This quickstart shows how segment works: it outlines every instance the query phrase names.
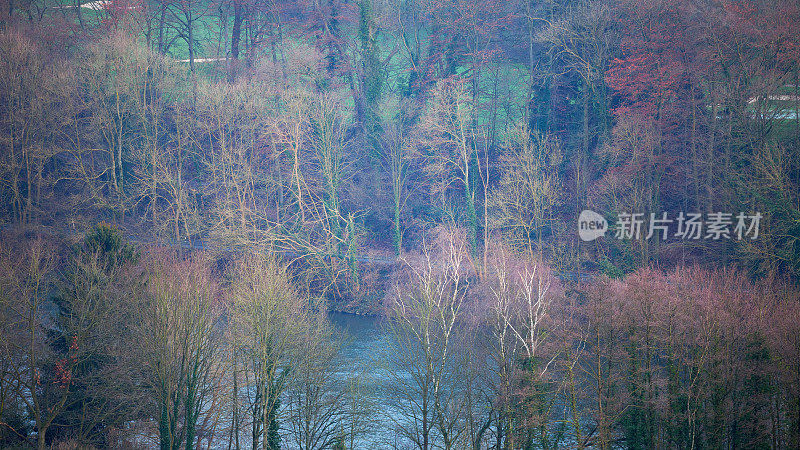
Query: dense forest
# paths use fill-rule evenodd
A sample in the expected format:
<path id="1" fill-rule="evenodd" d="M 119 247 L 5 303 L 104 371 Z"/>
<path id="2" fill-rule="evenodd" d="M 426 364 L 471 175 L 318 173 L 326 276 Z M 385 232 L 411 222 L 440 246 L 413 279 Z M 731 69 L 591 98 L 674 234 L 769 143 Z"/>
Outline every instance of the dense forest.
<path id="1" fill-rule="evenodd" d="M 791 0 L 102 0 L 1 0 L 0 19 L 0 448 L 334 449 L 799 448 L 800 440 L 800 1 Z M 330 321 L 332 311 L 379 318 L 382 346 L 358 364 L 343 361 L 349 335 Z"/>

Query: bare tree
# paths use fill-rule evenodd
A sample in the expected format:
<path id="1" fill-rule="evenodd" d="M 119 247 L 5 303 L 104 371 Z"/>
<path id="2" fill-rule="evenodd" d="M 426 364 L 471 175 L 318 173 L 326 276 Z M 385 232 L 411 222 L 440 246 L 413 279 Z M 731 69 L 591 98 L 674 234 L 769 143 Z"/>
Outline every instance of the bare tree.
<path id="1" fill-rule="evenodd" d="M 137 339 L 135 329 L 127 323 L 135 304 L 132 294 L 142 288 L 135 266 L 138 254 L 131 245 L 127 244 L 116 229 L 102 224 L 91 230 L 68 258 L 59 281 L 57 293 L 53 298 L 58 311 L 56 339 L 58 350 L 72 358 L 70 372 L 71 386 L 70 398 L 56 421 L 57 425 L 54 441 L 69 439 L 81 445 L 110 446 L 109 430 L 119 428 L 142 412 L 138 372 L 138 362 L 130 348 Z"/>
<path id="2" fill-rule="evenodd" d="M 184 261 L 178 260 L 172 255 L 155 255 L 148 263 L 148 290 L 141 303 L 142 324 L 140 341 L 143 369 L 150 395 L 155 400 L 159 440 L 162 449 L 195 448 L 198 436 L 198 424 L 202 415 L 210 414 L 208 402 L 215 375 L 214 363 L 220 343 L 218 322 L 222 310 L 217 298 L 216 286 L 210 279 L 206 263 L 199 256 Z"/>
<path id="3" fill-rule="evenodd" d="M 360 243 L 355 211 L 348 211 L 342 201 L 348 181 L 352 175 L 352 161 L 348 154 L 347 115 L 342 112 L 341 104 L 331 96 L 321 95 L 315 97 L 301 91 L 290 91 L 282 101 L 282 113 L 272 124 L 272 143 L 276 146 L 277 160 L 282 161 L 284 153 L 289 153 L 289 188 L 293 197 L 280 210 L 281 222 L 277 224 L 275 236 L 276 244 L 285 249 L 303 256 L 310 269 L 306 273 L 309 277 L 321 280 L 324 291 L 342 294 L 341 288 L 356 292 L 359 286 L 357 260 Z M 280 192 L 285 184 L 281 177 Z"/>
<path id="4" fill-rule="evenodd" d="M 289 430 L 298 449 L 313 450 L 331 448 L 346 438 L 347 414 L 346 404 L 348 391 L 344 389 L 339 380 L 336 357 L 341 345 L 327 319 L 325 310 L 318 305 L 317 312 L 312 315 L 309 331 L 301 339 L 297 364 L 293 372 L 292 381 L 287 393 L 287 409 Z"/>
<path id="5" fill-rule="evenodd" d="M 541 21 L 546 24 L 537 39 L 550 47 L 551 66 L 554 62 L 563 64 L 567 70 L 572 71 L 578 75 L 582 83 L 581 150 L 575 163 L 576 206 L 579 211 L 585 205 L 588 197 L 587 187 L 589 182 L 589 161 L 592 156 L 591 149 L 592 138 L 599 134 L 601 139 L 607 138 L 610 131 L 610 123 L 608 119 L 609 97 L 606 92 L 607 86 L 602 80 L 612 55 L 614 43 L 614 22 L 611 16 L 611 8 L 606 1 L 580 1 L 569 7 L 561 17 L 555 17 L 552 12 L 556 2 L 551 3 L 550 14 L 546 14 L 542 17 L 530 17 L 531 21 Z M 598 117 L 599 133 L 592 129 L 592 109 L 595 103 L 599 111 Z"/>
<path id="6" fill-rule="evenodd" d="M 50 95 L 47 86 L 54 81 L 51 65 L 46 64 L 47 55 L 38 45 L 18 32 L 12 31 L 0 33 L 0 75 L 5 81 L 0 88 L 0 160 L 0 195 L 4 196 L 10 217 L 17 223 L 26 225 L 39 216 L 45 179 L 44 168 L 54 155 L 52 132 L 59 116 L 57 109 L 51 108 L 55 97 Z"/>
<path id="7" fill-rule="evenodd" d="M 562 188 L 561 180 L 558 173 L 563 157 L 561 146 L 556 138 L 530 131 L 526 125 L 519 125 L 508 133 L 505 145 L 506 152 L 500 158 L 500 176 L 499 185 L 491 203 L 494 226 L 504 231 L 507 239 L 518 249 L 527 251 L 530 257 L 534 257 L 534 241 L 536 241 L 536 252 L 541 258 L 543 242 L 542 234 L 553 225 L 555 212 L 560 200 Z"/>
<path id="8" fill-rule="evenodd" d="M 171 95 L 182 93 L 186 73 L 177 63 L 152 52 L 121 34 L 114 34 L 89 48 L 87 53 L 77 64 L 74 80 L 76 99 L 85 99 L 86 105 L 77 104 L 70 112 L 70 127 L 59 134 L 69 148 L 71 167 L 67 176 L 83 183 L 86 192 L 84 201 L 101 210 L 112 210 L 116 220 L 124 221 L 126 213 L 143 211 L 141 220 L 156 228 L 159 236 L 179 238 L 182 233 L 179 224 L 187 225 L 187 208 L 180 206 L 186 203 L 179 167 L 187 157 L 183 126 L 174 138 L 169 131 L 173 117 L 172 112 L 179 106 L 169 100 Z M 88 112 L 91 119 L 87 125 L 80 118 Z M 84 137 L 75 132 L 84 127 Z M 99 142 L 90 139 L 96 132 Z"/>
<path id="9" fill-rule="evenodd" d="M 201 35 L 198 31 L 204 26 L 204 22 L 208 19 L 213 3 L 196 0 L 162 0 L 168 22 L 170 23 L 176 35 L 176 37 L 184 41 L 187 46 L 189 67 L 191 78 L 193 99 L 196 100 L 197 96 L 197 86 L 196 59 L 199 51 L 202 47 Z"/>
<path id="10" fill-rule="evenodd" d="M 244 397 L 250 417 L 252 445 L 253 449 L 276 450 L 280 447 L 279 422 L 281 403 L 285 391 L 290 382 L 292 370 L 297 367 L 297 345 L 303 340 L 308 326 L 301 299 L 290 284 L 286 271 L 270 254 L 258 254 L 245 257 L 236 264 L 236 281 L 232 287 L 230 342 L 242 362 L 241 370 L 245 384 L 240 392 L 234 392 L 236 402 L 240 396 Z"/>
<path id="11" fill-rule="evenodd" d="M 467 230 L 472 251 L 477 252 L 478 221 L 475 200 L 477 177 L 472 168 L 477 161 L 476 133 L 474 128 L 473 113 L 474 106 L 465 80 L 455 79 L 440 81 L 433 90 L 433 97 L 420 121 L 420 128 L 423 135 L 421 143 L 425 160 L 425 170 L 432 180 L 432 193 L 441 195 L 443 208 L 447 209 L 446 195 L 450 189 L 454 189 L 464 200 Z"/>
<path id="12" fill-rule="evenodd" d="M 387 324 L 392 340 L 386 351 L 390 367 L 391 391 L 396 401 L 397 413 L 393 415 L 399 435 L 423 450 L 437 447 L 460 448 L 465 445 L 465 405 L 459 369 L 464 363 L 460 330 L 470 270 L 468 245 L 462 231 L 442 228 L 439 232 L 435 246 L 428 247 L 416 262 L 407 260 L 408 279 L 401 282 L 411 285 L 398 290 L 390 306 L 391 316 Z"/>
<path id="13" fill-rule="evenodd" d="M 550 315 L 554 294 L 550 292 L 552 279 L 543 267 L 532 263 L 530 259 L 518 257 L 506 248 L 498 245 L 492 249 L 486 274 L 486 281 L 489 286 L 486 319 L 491 331 L 488 351 L 491 361 L 489 376 L 497 402 L 496 445 L 500 448 L 513 448 L 524 447 L 534 440 L 534 433 L 539 432 L 538 441 L 547 442 L 548 424 L 554 397 L 546 386 L 547 376 L 557 355 L 548 344 L 548 338 L 554 330 Z"/>
<path id="14" fill-rule="evenodd" d="M 43 450 L 47 447 L 47 434 L 54 421 L 67 405 L 72 385 L 71 372 L 75 365 L 71 354 L 62 359 L 55 350 L 50 331 L 54 324 L 53 318 L 49 316 L 47 295 L 51 289 L 57 256 L 52 247 L 40 238 L 33 240 L 22 239 L 17 246 L 9 245 L 10 239 L 3 240 L 0 244 L 0 282 L 2 286 L 0 299 L 4 322 L 2 344 L 2 354 L 5 370 L 2 377 L 3 391 L 12 393 L 14 397 L 3 398 L 7 402 L 17 402 L 28 411 L 36 431 L 34 443 L 29 436 L 4 421 L 2 425 L 31 445 Z"/>
<path id="15" fill-rule="evenodd" d="M 384 164 L 388 169 L 392 187 L 393 209 L 393 241 L 396 256 L 400 256 L 402 251 L 403 235 L 403 229 L 401 223 L 401 217 L 408 195 L 406 187 L 409 174 L 410 161 L 413 150 L 407 136 L 403 132 L 403 126 L 399 118 L 391 123 L 384 123 L 384 146 L 386 150 L 383 158 Z"/>
<path id="16" fill-rule="evenodd" d="M 279 194 L 276 209 L 276 221 L 280 224 L 287 224 L 292 220 L 292 216 L 296 216 L 295 221 L 305 222 L 305 211 L 303 194 L 307 187 L 301 167 L 305 165 L 303 152 L 307 144 L 306 134 L 309 124 L 309 113 L 307 106 L 311 101 L 310 93 L 299 90 L 289 90 L 282 95 L 283 107 L 281 113 L 274 118 L 270 123 L 271 142 L 274 147 L 275 157 L 279 167 L 277 169 Z M 291 167 L 288 171 L 289 179 L 287 183 L 280 177 L 283 173 L 281 162 L 285 153 L 289 153 L 289 163 Z M 294 201 L 288 205 L 284 197 L 284 188 L 287 184 Z"/>
<path id="17" fill-rule="evenodd" d="M 203 156 L 202 160 L 206 168 L 202 192 L 213 203 L 207 215 L 211 233 L 220 246 L 225 248 L 257 245 L 264 248 L 273 242 L 271 224 L 275 222 L 267 213 L 267 200 L 274 190 L 274 184 L 270 182 L 271 158 L 267 146 L 267 115 L 270 111 L 268 102 L 258 97 L 256 87 L 247 85 L 203 84 L 200 90 L 203 95 L 198 100 L 196 109 L 201 117 L 197 135 L 189 135 L 193 152 Z"/>

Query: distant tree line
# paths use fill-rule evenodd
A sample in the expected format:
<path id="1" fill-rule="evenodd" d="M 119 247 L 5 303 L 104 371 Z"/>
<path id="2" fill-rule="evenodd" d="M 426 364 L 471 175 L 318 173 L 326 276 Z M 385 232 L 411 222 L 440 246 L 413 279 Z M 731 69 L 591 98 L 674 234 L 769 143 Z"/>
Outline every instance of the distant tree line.
<path id="1" fill-rule="evenodd" d="M 495 235 L 521 251 L 544 255 L 565 270 L 586 266 L 617 275 L 654 262 L 696 261 L 735 264 L 760 277 L 776 273 L 797 275 L 798 265 L 798 97 L 798 6 L 791 2 L 629 2 L 625 1 L 439 2 L 250 2 L 246 1 L 108 2 L 97 11 L 35 1 L 3 7 L 2 34 L 2 214 L 7 224 L 85 228 L 99 218 L 162 242 L 201 238 L 224 248 L 252 240 L 289 249 L 314 262 L 341 291 L 360 287 L 356 253 L 394 250 L 395 255 L 420 245 L 424 229 L 447 222 L 466 227 L 474 256 L 483 253 Z M 760 212 L 765 216 L 760 238 L 751 242 L 643 239 L 579 245 L 573 225 L 578 212 L 589 207 L 612 219 L 621 213 Z M 198 55 L 219 60 L 198 63 Z"/>
<path id="2" fill-rule="evenodd" d="M 381 314 L 391 341 L 381 359 L 392 379 L 393 417 L 398 448 L 602 448 L 727 447 L 792 448 L 800 446 L 800 310 L 797 283 L 800 272 L 800 37 L 800 6 L 790 1 L 425 1 L 111 1 L 93 9 L 47 0 L 0 4 L 0 318 L 1 322 L 0 445 L 45 447 L 55 444 L 104 447 L 356 448 L 387 405 L 374 405 L 357 375 L 342 385 L 334 362 L 343 342 L 324 317 L 328 308 Z M 759 239 L 614 239 L 580 242 L 575 219 L 586 208 L 613 220 L 625 213 L 761 213 Z"/>
<path id="3" fill-rule="evenodd" d="M 0 392 L 2 426 L 0 441 L 4 447 L 28 445 L 43 449 L 59 443 L 70 448 L 151 448 L 176 449 L 220 446 L 271 449 L 284 448 L 278 429 L 288 429 L 298 448 L 331 448 L 362 433 L 367 412 L 364 396 L 339 384 L 357 384 L 359 379 L 334 378 L 334 360 L 341 338 L 333 335 L 323 303 L 304 295 L 290 280 L 286 270 L 267 254 L 243 256 L 221 268 L 201 252 L 182 258 L 172 250 L 151 248 L 144 254 L 123 241 L 116 230 L 103 224 L 75 244 L 40 238 L 13 240 L 14 236 L 5 236 L 2 247 L 2 374 Z"/>
<path id="4" fill-rule="evenodd" d="M 376 446 L 429 449 L 610 448 L 717 448 L 722 447 L 793 448 L 798 444 L 800 291 L 776 278 L 753 282 L 740 272 L 685 268 L 667 271 L 640 269 L 621 280 L 604 278 L 580 285 L 562 281 L 545 266 L 501 243 L 493 244 L 484 264 L 472 257 L 467 229 L 440 227 L 426 237 L 422 250 L 406 253 L 392 269 L 392 285 L 384 300 L 385 347 L 370 356 L 384 378 L 376 381 L 356 368 L 341 366 L 340 352 L 347 340 L 328 321 L 326 300 L 313 292 L 311 280 L 269 251 L 231 254 L 221 259 L 204 250 L 181 256 L 174 249 L 131 247 L 112 226 L 100 225 L 79 241 L 6 234 L 0 242 L 0 352 L 0 442 L 4 447 L 69 448 L 359 448 Z M 365 388 L 379 380 L 384 393 Z"/>

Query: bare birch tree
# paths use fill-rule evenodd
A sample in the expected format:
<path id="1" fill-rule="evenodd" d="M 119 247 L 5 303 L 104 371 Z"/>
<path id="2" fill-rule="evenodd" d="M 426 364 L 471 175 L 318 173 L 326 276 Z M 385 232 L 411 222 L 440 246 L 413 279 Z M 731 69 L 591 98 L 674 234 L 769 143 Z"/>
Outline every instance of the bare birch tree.
<path id="1" fill-rule="evenodd" d="M 441 447 L 450 449 L 465 447 L 465 405 L 459 369 L 464 363 L 460 330 L 470 272 L 469 251 L 465 236 L 458 230 L 441 228 L 435 246 L 429 246 L 416 262 L 407 260 L 408 279 L 402 282 L 411 286 L 398 291 L 391 304 L 391 317 L 387 324 L 392 340 L 386 351 L 390 369 L 391 391 L 396 401 L 396 431 L 403 438 L 422 450 Z"/>

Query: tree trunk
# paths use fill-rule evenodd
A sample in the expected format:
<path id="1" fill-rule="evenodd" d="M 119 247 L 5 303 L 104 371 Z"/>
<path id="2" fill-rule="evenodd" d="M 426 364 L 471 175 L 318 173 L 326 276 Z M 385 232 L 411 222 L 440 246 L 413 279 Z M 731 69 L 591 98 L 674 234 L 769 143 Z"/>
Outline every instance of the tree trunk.
<path id="1" fill-rule="evenodd" d="M 582 134 L 583 136 L 581 162 L 581 170 L 582 174 L 579 198 L 580 206 L 579 210 L 586 206 L 587 198 L 587 180 L 589 152 L 590 144 L 590 130 L 589 123 L 590 117 L 591 85 L 587 79 L 584 84 L 583 103 L 583 125 Z M 587 66 L 587 78 L 590 72 Z"/>
<path id="2" fill-rule="evenodd" d="M 158 53 L 165 53 L 164 44 L 164 28 L 166 12 L 167 3 L 162 1 L 159 20 L 158 41 Z"/>
<path id="3" fill-rule="evenodd" d="M 37 449 L 40 450 L 46 450 L 47 448 L 46 442 L 45 440 L 47 428 L 45 428 L 38 431 L 37 442 Z"/>
<path id="4" fill-rule="evenodd" d="M 189 62 L 192 81 L 193 107 L 196 103 L 197 97 L 197 79 L 195 67 L 194 29 L 194 20 L 191 9 L 192 5 L 191 2 L 187 5 L 186 22 L 188 30 L 188 39 Z"/>
<path id="5" fill-rule="evenodd" d="M 234 20 L 231 39 L 231 60 L 229 66 L 229 70 L 228 79 L 229 83 L 234 83 L 236 76 L 236 72 L 238 65 L 239 51 L 239 47 L 241 36 L 241 31 L 243 19 L 243 8 L 241 0 L 233 0 L 234 8 Z"/>

